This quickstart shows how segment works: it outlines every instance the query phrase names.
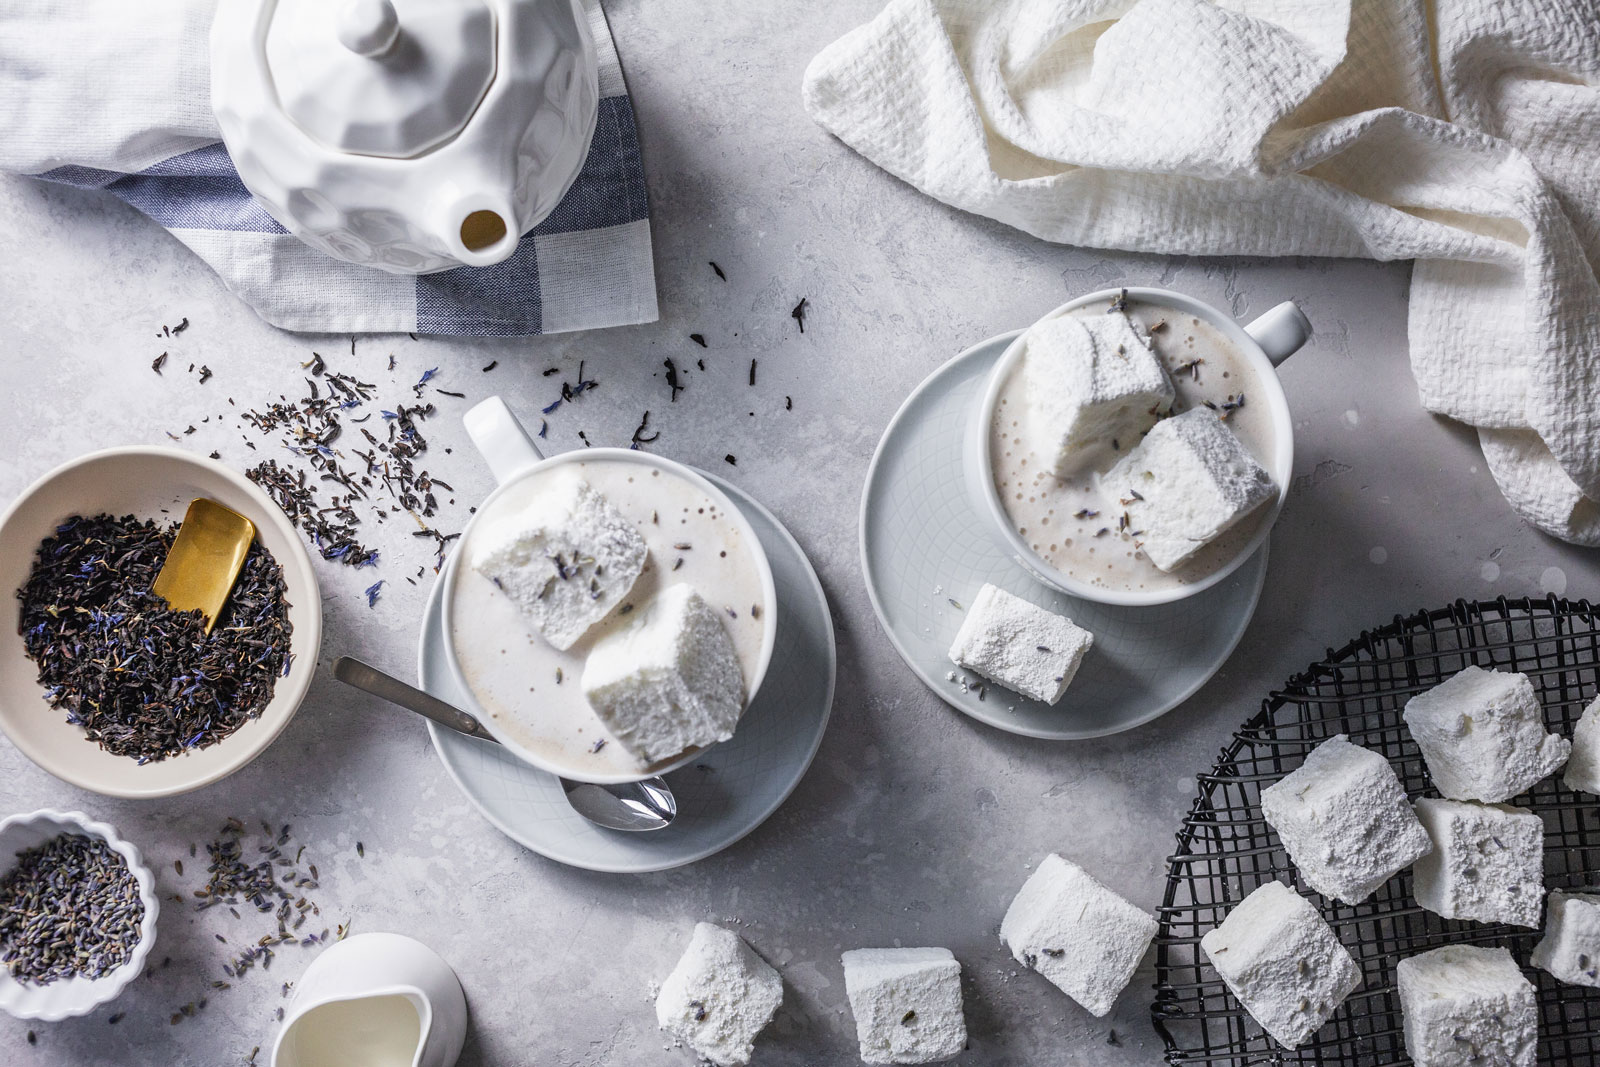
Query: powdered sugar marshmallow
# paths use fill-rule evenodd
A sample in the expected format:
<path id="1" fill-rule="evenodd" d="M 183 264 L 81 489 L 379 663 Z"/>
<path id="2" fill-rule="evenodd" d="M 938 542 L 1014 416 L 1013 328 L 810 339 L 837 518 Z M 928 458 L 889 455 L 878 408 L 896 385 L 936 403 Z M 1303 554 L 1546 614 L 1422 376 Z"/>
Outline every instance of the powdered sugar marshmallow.
<path id="1" fill-rule="evenodd" d="M 597 491 L 575 473 L 563 472 L 539 498 L 538 508 L 501 518 L 483 532 L 471 562 L 473 569 L 499 587 L 547 642 L 559 651 L 567 649 L 622 602 L 642 570 L 649 549 L 638 531 Z"/>
<path id="2" fill-rule="evenodd" d="M 695 1052 L 718 1067 L 740 1067 L 750 1062 L 755 1039 L 776 1013 L 782 999 L 782 982 L 779 974 L 750 948 L 736 933 L 703 921 L 695 926 L 688 948 L 662 985 L 655 1002 L 659 1026 L 688 1044 Z"/>
<path id="3" fill-rule="evenodd" d="M 1276 488 L 1270 474 L 1260 465 L 1216 412 L 1201 406 L 1156 423 L 1140 443 L 1101 477 L 1100 490 L 1112 514 L 1125 514 L 1134 541 L 1156 567 L 1169 572 L 1275 495 Z"/>
<path id="4" fill-rule="evenodd" d="M 1534 986 L 1524 977 L 1507 949 L 1449 945 L 1401 960 L 1396 969 L 1406 1049 L 1416 1067 L 1535 1067 L 1537 1039 L 1537 1006 Z"/>
<path id="5" fill-rule="evenodd" d="M 1543 893 L 1543 822 L 1536 813 L 1507 805 L 1489 805 L 1422 797 L 1414 806 L 1433 843 L 1433 850 L 1414 864 L 1413 893 L 1418 905 L 1443 917 L 1538 927 Z"/>
<path id="6" fill-rule="evenodd" d="M 1570 756 L 1564 771 L 1563 782 L 1568 789 L 1600 794 L 1600 695 L 1584 709 L 1573 733 Z"/>
<path id="7" fill-rule="evenodd" d="M 1262 792 L 1260 802 L 1264 817 L 1278 834 L 1306 884 L 1323 895 L 1349 903 L 1363 901 L 1393 875 L 1433 849 L 1429 836 L 1414 812 L 1392 767 L 1382 756 L 1349 742 L 1345 735 L 1337 735 L 1315 748 L 1300 767 Z"/>
<path id="8" fill-rule="evenodd" d="M 1054 853 L 1044 858 L 1014 899 L 1001 923 L 1000 938 L 1019 962 L 1038 972 L 1096 1017 L 1105 1017 L 1131 978 L 1157 932 L 1157 921 L 1099 882 L 1080 867 Z"/>
<path id="9" fill-rule="evenodd" d="M 733 643 L 718 614 L 692 587 L 682 583 L 664 588 L 639 609 L 631 624 L 605 634 L 595 643 L 584 665 L 582 692 L 609 731 L 623 745 L 649 763 L 730 738 L 745 706 L 744 680 Z"/>
<path id="10" fill-rule="evenodd" d="M 1024 336 L 1023 371 L 1028 389 L 1027 431 L 1040 455 L 1049 458 L 1057 476 L 1066 476 L 1079 467 L 1096 445 L 1118 436 L 1131 439 L 1150 427 L 1173 403 L 1175 389 L 1160 359 L 1152 350 L 1149 337 L 1138 329 L 1124 313 L 1112 312 L 1089 319 L 1064 314 L 1037 322 Z"/>
<path id="11" fill-rule="evenodd" d="M 1552 891 L 1547 898 L 1544 936 L 1530 954 L 1530 962 L 1565 983 L 1600 988 L 1600 896 Z"/>
<path id="12" fill-rule="evenodd" d="M 861 1059 L 869 1064 L 911 1064 L 939 1062 L 953 1058 L 965 1048 L 966 1038 L 959 964 L 947 949 L 939 948 L 853 949 L 842 954 L 846 991 L 855 1019 Z"/>
<path id="13" fill-rule="evenodd" d="M 1224 921 L 1200 940 L 1208 960 L 1244 1007 L 1269 1035 L 1286 1048 L 1295 1049 L 1314 1033 L 1360 983 L 1361 975 L 1355 960 L 1309 901 L 1281 882 L 1265 882 L 1229 912 Z"/>
<path id="14" fill-rule="evenodd" d="M 1058 702 L 1074 678 L 1093 643 L 1093 634 L 1065 618 L 990 584 L 985 584 L 973 601 L 962 622 L 948 655 L 956 665 L 1033 699 L 1052 705 Z"/>
<path id="15" fill-rule="evenodd" d="M 1446 798 L 1494 803 L 1510 799 L 1561 768 L 1570 753 L 1571 743 L 1558 735 L 1547 733 L 1540 704 L 1528 676 L 1468 666 L 1441 684 L 1408 700 L 1403 717 L 1425 760 L 1435 785 Z"/>

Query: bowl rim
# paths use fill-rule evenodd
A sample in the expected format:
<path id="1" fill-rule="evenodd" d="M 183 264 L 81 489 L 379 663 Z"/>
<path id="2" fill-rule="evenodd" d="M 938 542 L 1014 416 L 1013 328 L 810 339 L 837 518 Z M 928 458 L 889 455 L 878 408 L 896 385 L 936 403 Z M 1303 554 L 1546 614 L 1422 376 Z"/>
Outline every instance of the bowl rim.
<path id="1" fill-rule="evenodd" d="M 292 669 L 274 683 L 273 702 L 283 695 L 288 696 L 280 721 L 268 724 L 250 746 L 244 747 L 210 771 L 166 787 L 111 787 L 81 772 L 77 764 L 56 760 L 26 738 L 7 728 L 7 718 L 0 715 L 0 730 L 30 761 L 58 779 L 103 796 L 130 799 L 156 799 L 184 794 L 211 785 L 247 766 L 279 737 L 297 712 L 311 686 L 320 657 L 322 638 L 322 601 L 317 574 L 301 536 L 282 509 L 254 483 L 225 464 L 190 451 L 163 446 L 130 445 L 98 449 L 67 460 L 36 478 L 0 513 L 0 550 L 12 535 L 11 524 L 26 505 L 70 472 L 116 458 L 136 457 L 195 466 L 227 482 L 255 502 L 260 514 L 247 516 L 259 526 L 268 522 L 290 548 L 290 560 L 276 560 L 285 572 L 286 587 L 291 586 L 291 562 L 305 578 L 307 625 L 297 628 L 290 641 L 291 655 L 309 654 L 305 670 Z M 37 546 L 28 547 L 29 559 Z M 43 707 L 55 711 L 45 700 Z M 227 745 L 231 737 L 217 743 Z"/>
<path id="2" fill-rule="evenodd" d="M 155 943 L 160 908 L 153 875 L 138 848 L 120 835 L 109 823 L 92 819 L 82 811 L 45 808 L 31 812 L 15 814 L 0 820 L 0 837 L 15 826 L 54 825 L 59 834 L 78 832 L 100 839 L 123 858 L 136 882 L 144 913 L 139 928 L 139 938 L 126 961 L 107 975 L 71 986 L 69 991 L 94 990 L 93 995 L 68 1003 L 69 987 L 55 983 L 39 986 L 24 985 L 8 978 L 0 978 L 0 1008 L 15 1018 L 50 1022 L 85 1015 L 115 998 L 142 973 Z M 11 870 L 15 857 L 0 852 L 0 876 Z"/>
<path id="3" fill-rule="evenodd" d="M 1294 433 L 1292 411 L 1276 367 L 1242 325 L 1223 310 L 1188 294 L 1160 287 L 1118 286 L 1083 294 L 1056 307 L 1018 332 L 993 365 L 978 396 L 978 406 L 969 422 L 968 454 L 974 457 L 984 511 L 1015 558 L 1039 580 L 1065 594 L 1107 605 L 1138 607 L 1171 603 L 1204 592 L 1230 576 L 1267 541 L 1290 492 L 1294 463 Z M 1120 295 L 1196 314 L 1225 335 L 1252 366 L 1268 395 L 1274 430 L 1273 454 L 1264 461 L 1277 483 L 1277 491 L 1256 531 L 1232 558 L 1203 579 L 1170 589 L 1148 591 L 1114 590 L 1082 582 L 1053 567 L 1029 546 L 1012 524 L 994 483 L 991 428 L 1000 393 L 1021 359 L 1026 337 L 1033 325 L 1068 314 L 1098 301 L 1115 299 Z"/>
<path id="4" fill-rule="evenodd" d="M 740 507 L 698 469 L 669 457 L 633 449 L 601 447 L 589 449 L 576 449 L 547 456 L 515 473 L 480 502 L 442 570 L 441 618 L 447 667 L 461 690 L 469 699 L 468 709 L 512 754 L 522 761 L 561 778 L 596 784 L 624 784 L 646 780 L 685 766 L 709 746 L 694 747 L 637 773 L 601 774 L 557 765 L 527 748 L 498 726 L 467 683 L 452 637 L 452 604 L 461 578 L 463 549 L 482 517 L 490 513 L 495 502 L 512 486 L 558 465 L 599 460 L 623 461 L 660 469 L 682 479 L 706 495 L 739 521 L 743 538 L 751 548 L 761 582 L 765 618 L 755 679 L 746 681 L 745 711 L 749 708 L 763 684 L 775 650 L 780 607 L 770 560 L 751 522 Z"/>

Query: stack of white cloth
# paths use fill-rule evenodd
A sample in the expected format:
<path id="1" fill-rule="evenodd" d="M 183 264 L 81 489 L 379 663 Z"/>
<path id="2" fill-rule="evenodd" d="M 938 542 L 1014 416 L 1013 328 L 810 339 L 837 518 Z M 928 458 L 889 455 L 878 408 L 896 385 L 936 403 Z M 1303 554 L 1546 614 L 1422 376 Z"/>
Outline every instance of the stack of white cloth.
<path id="1" fill-rule="evenodd" d="M 824 49 L 805 73 L 804 102 L 817 122 L 878 165 L 948 204 L 1000 220 L 1047 240 L 1099 247 L 1206 255 L 1316 255 L 1416 260 L 1410 298 L 1410 359 L 1426 408 L 1476 426 L 1489 468 L 1514 509 L 1540 528 L 1567 541 L 1600 546 L 1600 20 L 1600 0 L 891 0 L 880 16 Z"/>

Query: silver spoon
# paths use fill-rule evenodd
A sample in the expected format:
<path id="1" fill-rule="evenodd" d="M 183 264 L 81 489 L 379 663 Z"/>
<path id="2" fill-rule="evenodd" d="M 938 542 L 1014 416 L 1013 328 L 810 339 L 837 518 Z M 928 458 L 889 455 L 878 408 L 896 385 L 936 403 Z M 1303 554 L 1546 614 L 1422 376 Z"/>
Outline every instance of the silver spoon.
<path id="1" fill-rule="evenodd" d="M 584 818 L 609 829 L 632 832 L 658 830 L 670 825 L 677 813 L 677 802 L 667 783 L 658 776 L 636 782 L 606 785 L 580 782 L 559 778 L 568 802 Z M 352 657 L 341 657 L 334 662 L 334 675 L 338 680 L 395 705 L 413 711 L 449 729 L 482 740 L 499 743 L 473 716 Z"/>

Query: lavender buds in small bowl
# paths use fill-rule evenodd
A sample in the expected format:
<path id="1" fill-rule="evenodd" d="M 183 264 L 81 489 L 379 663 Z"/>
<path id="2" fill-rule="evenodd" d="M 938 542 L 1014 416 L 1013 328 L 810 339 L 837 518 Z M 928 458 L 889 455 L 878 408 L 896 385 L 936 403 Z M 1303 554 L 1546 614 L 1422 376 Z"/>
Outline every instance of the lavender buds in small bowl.
<path id="1" fill-rule="evenodd" d="M 85 1014 L 116 997 L 140 973 L 153 946 L 159 907 L 152 877 L 136 847 L 121 839 L 113 828 L 77 812 L 42 810 L 0 820 L 0 1009 L 18 1018 L 54 1021 Z"/>

